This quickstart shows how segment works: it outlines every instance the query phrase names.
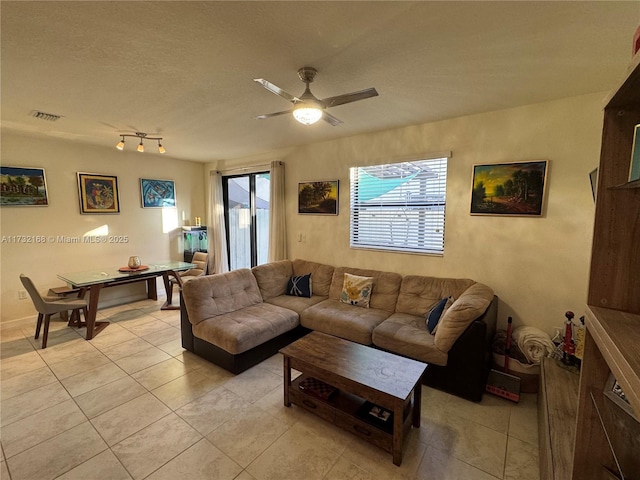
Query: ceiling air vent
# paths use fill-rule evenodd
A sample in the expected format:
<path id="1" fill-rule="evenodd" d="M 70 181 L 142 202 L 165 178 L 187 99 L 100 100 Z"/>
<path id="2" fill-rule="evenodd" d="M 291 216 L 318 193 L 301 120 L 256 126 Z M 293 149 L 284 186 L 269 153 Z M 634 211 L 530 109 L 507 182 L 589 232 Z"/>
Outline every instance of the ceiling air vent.
<path id="1" fill-rule="evenodd" d="M 32 111 L 32 116 L 39 119 L 53 122 L 58 120 L 63 117 L 62 116 L 54 114 L 42 112 L 43 111 Z"/>

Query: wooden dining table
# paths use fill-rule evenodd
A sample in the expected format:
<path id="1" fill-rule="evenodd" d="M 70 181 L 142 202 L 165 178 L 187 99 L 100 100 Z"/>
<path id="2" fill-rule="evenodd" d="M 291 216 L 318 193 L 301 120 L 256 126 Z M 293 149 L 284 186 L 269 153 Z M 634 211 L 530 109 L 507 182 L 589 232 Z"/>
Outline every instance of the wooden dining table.
<path id="1" fill-rule="evenodd" d="M 193 263 L 173 261 L 151 263 L 139 269 L 128 271 L 121 271 L 126 267 L 112 267 L 87 271 L 63 273 L 56 276 L 75 289 L 79 289 L 79 297 L 83 298 L 89 293 L 88 310 L 86 321 L 87 330 L 86 339 L 91 339 L 110 324 L 108 322 L 96 321 L 100 293 L 103 288 L 145 281 L 147 285 L 147 295 L 149 299 L 157 300 L 157 291 L 156 278 L 162 275 L 165 288 L 172 288 L 169 277 L 177 277 L 177 272 L 197 267 Z"/>

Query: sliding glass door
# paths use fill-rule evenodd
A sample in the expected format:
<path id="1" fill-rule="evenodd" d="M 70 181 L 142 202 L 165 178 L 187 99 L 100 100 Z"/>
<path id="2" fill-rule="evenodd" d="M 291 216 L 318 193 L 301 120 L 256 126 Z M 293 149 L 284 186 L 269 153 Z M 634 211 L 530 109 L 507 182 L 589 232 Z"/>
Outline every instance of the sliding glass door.
<path id="1" fill-rule="evenodd" d="M 223 191 L 224 195 L 226 227 L 229 263 L 229 268 L 233 270 L 241 268 L 250 268 L 267 262 L 268 256 L 269 224 L 269 207 L 270 177 L 269 172 L 261 172 L 223 177 Z"/>

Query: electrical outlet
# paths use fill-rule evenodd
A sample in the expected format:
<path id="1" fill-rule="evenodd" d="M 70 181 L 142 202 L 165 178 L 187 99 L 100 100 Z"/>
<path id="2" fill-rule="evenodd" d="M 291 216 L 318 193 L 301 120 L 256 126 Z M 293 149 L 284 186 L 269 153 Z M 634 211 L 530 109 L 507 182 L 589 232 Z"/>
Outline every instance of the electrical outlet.
<path id="1" fill-rule="evenodd" d="M 19 290 L 18 293 L 18 299 L 21 300 L 26 300 L 27 298 L 27 292 L 24 290 Z"/>

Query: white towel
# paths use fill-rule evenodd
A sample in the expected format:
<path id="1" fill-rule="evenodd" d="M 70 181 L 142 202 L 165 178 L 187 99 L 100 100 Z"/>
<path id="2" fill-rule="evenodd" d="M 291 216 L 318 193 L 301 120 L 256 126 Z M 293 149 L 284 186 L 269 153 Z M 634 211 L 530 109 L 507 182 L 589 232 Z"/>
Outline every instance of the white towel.
<path id="1" fill-rule="evenodd" d="M 538 328 L 529 326 L 520 326 L 515 328 L 512 333 L 512 338 L 517 344 L 530 363 L 535 364 L 540 364 L 542 359 L 554 350 L 555 347 L 548 334 Z"/>

